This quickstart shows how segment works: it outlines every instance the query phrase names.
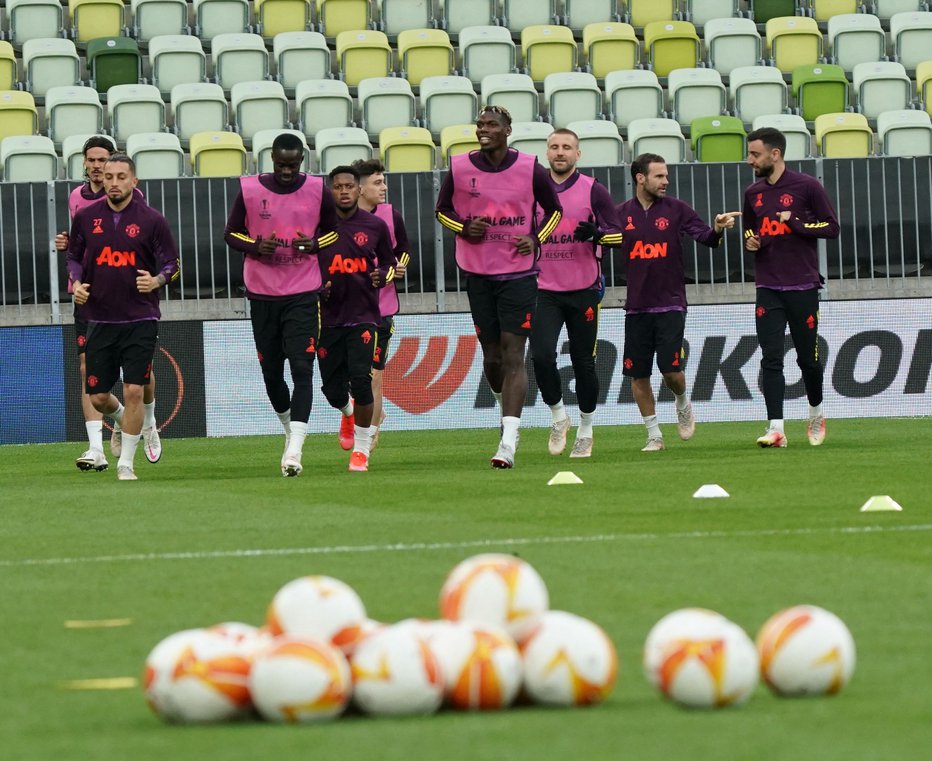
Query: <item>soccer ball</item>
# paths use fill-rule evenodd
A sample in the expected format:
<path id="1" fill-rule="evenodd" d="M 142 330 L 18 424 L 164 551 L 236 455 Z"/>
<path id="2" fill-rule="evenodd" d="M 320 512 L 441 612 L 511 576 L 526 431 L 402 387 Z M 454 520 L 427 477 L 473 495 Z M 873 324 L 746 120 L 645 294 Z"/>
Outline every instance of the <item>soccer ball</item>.
<path id="1" fill-rule="evenodd" d="M 645 645 L 644 664 L 648 679 L 668 698 L 682 705 L 697 708 L 715 708 L 742 704 L 749 699 L 758 681 L 759 671 L 757 651 L 747 634 L 738 626 L 724 617 L 710 611 L 691 609 L 677 612 L 673 618 L 665 617 L 652 630 Z"/>
<path id="2" fill-rule="evenodd" d="M 351 697 L 352 687 L 350 669 L 344 654 L 326 642 L 309 638 L 280 637 L 256 655 L 250 675 L 249 684 L 253 702 L 261 715 L 268 720 L 293 723 L 310 723 L 334 718 L 343 712 Z"/>
<path id="3" fill-rule="evenodd" d="M 564 706 L 593 704 L 599 702 L 609 695 L 615 683 L 618 665 L 615 647 L 601 628 L 587 619 L 562 611 L 548 611 L 521 647 L 523 660 L 525 689 L 531 699 L 539 703 Z"/>
<path id="4" fill-rule="evenodd" d="M 482 554 L 467 559 L 460 563 L 450 572 L 443 585 L 440 597 L 440 617 L 453 621 L 470 620 L 491 624 L 505 629 L 517 642 L 521 642 L 530 632 L 549 605 L 547 588 L 539 575 L 532 566 L 522 559 L 504 554 Z"/>
<path id="5" fill-rule="evenodd" d="M 285 635 L 302 638 L 309 637 L 326 641 L 347 653 L 351 652 L 362 636 L 367 617 L 363 603 L 354 590 L 342 581 L 326 576 L 307 576 L 290 581 L 276 593 L 267 611 L 267 628 L 273 636 Z"/>
<path id="6" fill-rule="evenodd" d="M 222 623 L 209 627 L 208 631 L 218 634 L 228 639 L 237 651 L 248 658 L 252 658 L 256 652 L 269 643 L 273 637 L 263 628 L 259 628 L 249 624 L 231 621 Z"/>
<path id="7" fill-rule="evenodd" d="M 486 624 L 464 621 L 436 627 L 428 643 L 438 660 L 445 684 L 445 697 L 453 707 L 461 709 L 498 709 L 508 707 L 517 696 L 522 680 L 522 665 L 520 653 L 512 638 L 502 629 Z"/>
<path id="8" fill-rule="evenodd" d="M 206 629 L 192 629 L 178 632 L 159 642 L 146 658 L 144 673 L 144 690 L 147 701 L 154 712 L 166 721 L 182 723 L 218 722 L 243 716 L 251 709 L 251 702 L 248 687 L 250 660 L 229 638 Z"/>
<path id="9" fill-rule="evenodd" d="M 354 684 L 353 700 L 365 713 L 389 715 L 433 713 L 441 706 L 444 693 L 444 683 L 437 660 L 425 639 L 413 625 L 390 626 L 366 638 L 356 649 L 351 659 L 351 670 Z"/>
<path id="10" fill-rule="evenodd" d="M 789 696 L 835 694 L 851 679 L 856 663 L 855 644 L 848 628 L 836 615 L 822 608 L 810 605 L 799 605 L 778 612 L 763 625 L 757 636 L 762 675 L 766 683 L 776 694 Z"/>

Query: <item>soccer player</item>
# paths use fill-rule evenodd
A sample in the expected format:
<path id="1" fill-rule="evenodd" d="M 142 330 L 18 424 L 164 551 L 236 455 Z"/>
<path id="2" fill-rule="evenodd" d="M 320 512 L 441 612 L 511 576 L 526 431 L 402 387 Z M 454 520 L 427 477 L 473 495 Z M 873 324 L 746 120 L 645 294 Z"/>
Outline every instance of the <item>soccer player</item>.
<path id="1" fill-rule="evenodd" d="M 240 190 L 229 213 L 224 236 L 228 246 L 244 254 L 244 280 L 249 301 L 252 330 L 268 398 L 285 431 L 285 444 L 279 467 L 284 477 L 296 477 L 303 471 L 301 460 L 313 395 L 313 364 L 320 333 L 319 298 L 322 282 L 318 253 L 337 240 L 335 212 L 331 195 L 324 186 L 323 179 L 303 173 L 304 147 L 299 138 L 289 133 L 282 133 L 272 142 L 273 173 L 241 177 Z M 284 378 L 284 363 L 287 358 L 294 387 L 291 394 Z"/>
<path id="2" fill-rule="evenodd" d="M 595 361 L 600 302 L 603 285 L 601 269 L 602 246 L 619 246 L 623 240 L 612 199 L 605 186 L 575 168 L 581 154 L 577 135 L 569 129 L 557 129 L 548 137 L 547 150 L 549 174 L 563 210 L 560 223 L 541 248 L 538 301 L 535 327 L 529 339 L 537 383 L 552 416 L 548 448 L 551 455 L 560 455 L 564 451 L 571 422 L 563 403 L 561 378 L 557 368 L 557 343 L 562 327 L 566 325 L 580 413 L 580 423 L 570 458 L 590 457 L 593 446 L 593 421 L 599 390 Z"/>
<path id="3" fill-rule="evenodd" d="M 561 207 L 547 171 L 532 156 L 507 147 L 507 138 L 511 131 L 511 116 L 505 108 L 488 105 L 479 112 L 475 127 L 480 150 L 453 156 L 437 200 L 436 215 L 441 224 L 456 233 L 455 254 L 457 264 L 466 274 L 467 294 L 478 340 L 482 349 L 484 374 L 501 409 L 501 441 L 490 462 L 493 468 L 513 468 L 521 413 L 526 399 L 528 382 L 524 349 L 532 329 L 537 300 L 537 255 L 541 246 L 550 236 L 561 219 Z M 536 205 L 544 211 L 540 225 L 535 218 Z"/>
<path id="4" fill-rule="evenodd" d="M 773 128 L 762 128 L 748 134 L 748 162 L 759 179 L 747 188 L 744 195 L 743 220 L 745 248 L 755 253 L 756 307 L 756 330 L 762 353 L 761 387 L 769 420 L 768 430 L 756 441 L 760 447 L 786 447 L 787 439 L 784 431 L 783 406 L 785 393 L 784 360 L 784 338 L 788 324 L 808 399 L 808 438 L 811 445 L 820 446 L 827 435 L 823 407 L 823 369 L 818 352 L 819 294 L 822 281 L 818 268 L 818 238 L 838 238 L 840 228 L 835 211 L 823 187 L 816 178 L 785 168 L 785 135 Z"/>
<path id="5" fill-rule="evenodd" d="M 82 308 L 75 303 L 74 310 L 74 319 L 81 385 L 81 402 L 89 444 L 88 448 L 75 462 L 78 468 L 85 471 L 103 471 L 109 466 L 103 451 L 102 424 L 103 416 L 92 404 L 86 390 L 85 348 L 88 323 L 82 316 Z M 83 162 L 87 181 L 70 193 L 68 204 L 71 219 L 83 208 L 103 198 L 105 194 L 103 183 L 103 169 L 112 152 L 113 145 L 109 139 L 98 134 L 87 139 L 83 147 Z M 144 417 L 142 431 L 145 457 L 154 464 L 160 460 L 162 448 L 155 418 L 155 374 L 153 370 L 145 388 L 143 401 Z M 121 453 L 121 423 L 124 407 L 117 399 L 110 442 L 112 456 L 119 457 Z M 56 234 L 55 245 L 59 252 L 67 252 L 69 245 L 69 235 L 66 230 Z M 140 190 L 136 187 L 133 192 L 138 201 L 144 200 Z M 68 289 L 72 293 L 72 285 L 69 280 Z"/>
<path id="6" fill-rule="evenodd" d="M 740 212 L 729 212 L 716 215 L 713 228 L 708 226 L 687 203 L 667 196 L 669 177 L 664 157 L 646 152 L 638 156 L 631 164 L 630 170 L 635 186 L 635 196 L 617 207 L 618 222 L 623 228 L 624 241 L 621 250 L 627 265 L 627 287 L 623 373 L 631 378 L 632 393 L 647 430 L 647 442 L 641 451 L 650 452 L 664 450 L 664 439 L 657 420 L 655 398 L 650 383 L 651 367 L 655 356 L 664 384 L 674 393 L 677 416 L 677 431 L 682 440 L 689 440 L 695 432 L 695 418 L 687 391 L 684 369 L 686 357 L 683 343 L 687 305 L 684 281 L 684 265 L 681 238 L 686 235 L 703 245 L 714 248 L 720 245 L 724 230 L 732 228 Z"/>
<path id="7" fill-rule="evenodd" d="M 330 185 L 338 216 L 338 241 L 321 253 L 321 268 L 328 280 L 321 311 L 322 327 L 318 352 L 323 392 L 329 403 L 346 417 L 354 416 L 353 447 L 349 463 L 349 471 L 368 471 L 371 439 L 374 432 L 373 417 L 372 365 L 378 341 L 378 326 L 381 321 L 379 290 L 393 279 L 395 256 L 392 250 L 389 228 L 383 220 L 359 207 L 360 183 L 359 172 L 353 166 L 338 166 L 329 173 Z"/>
<path id="8" fill-rule="evenodd" d="M 106 197 L 78 211 L 73 220 L 69 237 L 68 267 L 76 304 L 84 307 L 83 316 L 89 322 L 86 346 L 86 389 L 95 408 L 104 415 L 115 415 L 119 403 L 110 391 L 122 372 L 125 406 L 122 416 L 121 447 L 117 469 L 118 480 L 136 480 L 133 463 L 144 420 L 143 396 L 150 377 L 160 315 L 158 290 L 177 275 L 179 267 L 177 249 L 165 217 L 134 196 L 137 180 L 134 163 L 128 156 L 113 153 L 103 167 L 103 181 Z"/>
<path id="9" fill-rule="evenodd" d="M 388 354 L 388 345 L 394 330 L 394 316 L 399 310 L 399 302 L 395 282 L 404 276 L 409 259 L 407 234 L 403 218 L 398 210 L 386 202 L 387 188 L 384 165 L 377 159 L 355 161 L 352 165 L 360 174 L 360 191 L 358 203 L 360 209 L 374 214 L 387 224 L 395 257 L 394 279 L 379 290 L 381 321 L 378 327 L 378 340 L 372 364 L 373 420 L 374 431 L 370 445 L 370 451 L 376 447 L 380 428 L 385 418 L 383 407 L 382 376 Z M 354 420 L 352 415 L 341 418 L 340 441 L 343 448 L 349 450 L 353 445 Z"/>

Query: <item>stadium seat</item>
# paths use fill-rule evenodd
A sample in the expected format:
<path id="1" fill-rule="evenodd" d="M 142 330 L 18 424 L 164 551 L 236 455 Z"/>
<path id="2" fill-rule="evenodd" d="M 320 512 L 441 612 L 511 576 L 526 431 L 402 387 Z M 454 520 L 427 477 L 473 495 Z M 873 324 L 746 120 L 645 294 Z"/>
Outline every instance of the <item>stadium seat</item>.
<path id="1" fill-rule="evenodd" d="M 536 82 L 542 82 L 547 75 L 552 73 L 573 71 L 576 67 L 577 59 L 577 48 L 571 30 L 566 27 L 552 25 L 546 26 L 536 25 L 525 27 L 521 32 L 521 43 L 523 59 L 526 73 Z"/>
<path id="2" fill-rule="evenodd" d="M 0 91 L 13 90 L 18 80 L 17 69 L 17 59 L 12 44 L 6 41 L 0 40 Z"/>
<path id="3" fill-rule="evenodd" d="M 59 86 L 72 86 L 80 83 L 80 61 L 74 42 L 66 39 L 57 38 L 53 39 L 29 40 L 23 44 L 22 57 L 25 87 L 37 98 L 43 98 L 49 88 Z"/>
<path id="4" fill-rule="evenodd" d="M 927 113 L 932 114 L 932 59 L 919 63 L 916 69 L 916 74 L 917 94 Z"/>
<path id="5" fill-rule="evenodd" d="M 685 5 L 686 19 L 698 27 L 703 27 L 712 20 L 727 20 L 736 16 L 739 12 L 737 0 L 686 0 Z"/>
<path id="6" fill-rule="evenodd" d="M 243 34 L 249 32 L 250 16 L 250 6 L 248 0 L 194 0 L 194 10 L 196 25 L 196 34 L 201 40 L 208 44 L 217 36 L 227 34 Z"/>
<path id="7" fill-rule="evenodd" d="M 602 93 L 597 84 L 595 76 L 584 72 L 562 72 L 548 75 L 544 81 L 544 97 L 548 110 L 548 119 L 554 127 L 564 127 L 571 121 L 591 120 L 600 119 L 602 114 Z M 612 128 L 618 130 L 613 123 Z"/>
<path id="8" fill-rule="evenodd" d="M 415 126 L 417 111 L 415 97 L 408 81 L 399 77 L 380 77 L 361 80 L 357 92 L 361 121 L 360 126 L 365 129 L 370 139 L 376 139 L 383 130 L 389 127 Z"/>
<path id="9" fill-rule="evenodd" d="M 241 137 L 237 133 L 222 131 L 224 132 L 202 132 L 192 135 L 190 139 L 190 157 L 193 174 L 200 177 L 238 177 L 247 173 L 248 168 L 247 153 Z"/>
<path id="10" fill-rule="evenodd" d="M 36 134 L 39 128 L 39 120 L 34 98 L 30 93 L 15 90 L 0 92 L 0 141 L 11 136 L 24 136 Z"/>
<path id="11" fill-rule="evenodd" d="M 508 145 L 522 152 L 536 156 L 542 165 L 547 165 L 547 141 L 554 128 L 549 123 L 536 121 L 528 122 L 512 122 L 512 131 L 508 138 Z"/>
<path id="12" fill-rule="evenodd" d="M 340 67 L 340 76 L 351 87 L 357 86 L 362 79 L 389 76 L 392 69 L 392 50 L 384 33 L 377 31 L 344 31 L 336 37 L 336 52 Z"/>
<path id="13" fill-rule="evenodd" d="M 822 35 L 815 20 L 808 17 L 789 16 L 769 19 L 766 23 L 766 37 L 768 52 L 772 64 L 785 73 L 789 73 L 799 66 L 816 65 L 822 52 Z"/>
<path id="14" fill-rule="evenodd" d="M 185 168 L 184 154 L 179 139 L 175 134 L 166 132 L 140 133 L 129 136 L 126 142 L 126 152 L 136 165 L 136 174 L 139 179 L 171 179 L 184 176 Z"/>
<path id="15" fill-rule="evenodd" d="M 578 136 L 581 155 L 576 166 L 582 168 L 618 166 L 624 164 L 624 143 L 615 124 L 604 120 L 580 120 L 571 122 L 566 126 Z"/>
<path id="16" fill-rule="evenodd" d="M 608 108 L 608 116 L 620 129 L 626 129 L 631 121 L 642 119 L 655 119 L 661 117 L 663 112 L 663 92 L 656 74 L 649 70 L 635 69 L 628 71 L 620 71 L 610 72 L 605 78 L 605 95 Z"/>
<path id="17" fill-rule="evenodd" d="M 143 132 L 158 132 L 165 129 L 165 106 L 158 88 L 153 85 L 143 84 L 126 84 L 112 86 L 106 93 L 107 107 L 110 123 L 110 132 L 121 146 L 130 135 Z"/>
<path id="18" fill-rule="evenodd" d="M 883 21 L 890 21 L 892 17 L 898 13 L 906 13 L 920 10 L 922 4 L 922 0 L 873 0 L 872 6 L 875 14 Z"/>
<path id="19" fill-rule="evenodd" d="M 646 28 L 650 23 L 671 21 L 677 16 L 677 0 L 627 0 L 627 15 L 624 20 L 638 28 Z"/>
<path id="20" fill-rule="evenodd" d="M 583 47 L 587 63 L 587 70 L 601 80 L 613 71 L 634 69 L 640 63 L 640 47 L 632 25 L 619 22 L 612 23 L 603 22 L 587 24 L 582 31 Z"/>
<path id="21" fill-rule="evenodd" d="M 515 45 L 508 30 L 500 26 L 470 26 L 462 29 L 459 35 L 460 66 L 462 73 L 472 81 L 474 85 L 480 85 L 484 77 L 491 74 L 507 74 L 515 71 L 516 63 L 516 52 Z"/>
<path id="22" fill-rule="evenodd" d="M 806 0 L 804 8 L 817 22 L 822 23 L 828 22 L 832 16 L 846 14 L 855 14 L 862 5 L 860 0 Z"/>
<path id="23" fill-rule="evenodd" d="M 103 137 L 112 143 L 112 150 L 116 151 L 116 145 L 111 136 L 96 134 L 81 134 L 67 136 L 62 142 L 62 148 L 61 152 L 64 175 L 65 180 L 82 181 L 86 179 L 83 160 L 83 146 L 90 137 Z"/>
<path id="24" fill-rule="evenodd" d="M 20 46 L 28 40 L 60 37 L 63 32 L 63 24 L 64 14 L 62 4 L 57 0 L 6 0 L 6 18 L 10 29 L 7 38 L 14 46 Z"/>
<path id="25" fill-rule="evenodd" d="M 628 155 L 632 157 L 632 161 L 642 153 L 654 153 L 664 157 L 667 163 L 683 163 L 686 157 L 685 138 L 678 122 L 672 119 L 654 118 L 634 119 L 628 125 Z"/>
<path id="26" fill-rule="evenodd" d="M 873 134 L 865 116 L 857 113 L 820 114 L 815 120 L 815 136 L 820 155 L 826 158 L 866 158 L 872 154 L 872 142 Z"/>
<path id="27" fill-rule="evenodd" d="M 857 110 L 870 119 L 876 119 L 881 112 L 909 108 L 912 99 L 913 85 L 902 64 L 890 60 L 857 64 L 854 68 L 852 76 L 853 90 L 855 94 Z"/>
<path id="28" fill-rule="evenodd" d="M 106 93 L 112 86 L 137 84 L 141 80 L 142 63 L 138 45 L 134 39 L 123 37 L 106 37 L 92 39 L 87 46 L 87 66 L 90 77 L 90 84 L 101 93 Z"/>
<path id="29" fill-rule="evenodd" d="M 273 163 L 271 157 L 272 146 L 276 138 L 283 133 L 292 134 L 299 138 L 304 148 L 304 161 L 302 165 L 302 171 L 308 173 L 312 171 L 312 152 L 307 144 L 304 134 L 298 130 L 286 129 L 257 130 L 252 139 L 252 152 L 256 173 L 269 173 L 273 171 Z"/>
<path id="30" fill-rule="evenodd" d="M 556 13 L 555 0 L 500 0 L 502 9 L 502 25 L 514 35 L 520 35 L 523 29 L 529 26 L 545 26 L 559 23 Z"/>
<path id="31" fill-rule="evenodd" d="M 373 149 L 365 131 L 360 128 L 348 127 L 344 128 L 327 128 L 318 131 L 315 142 L 320 174 L 327 175 L 335 166 L 352 164 L 355 160 L 367 160 L 373 157 Z"/>
<path id="32" fill-rule="evenodd" d="M 532 79 L 526 74 L 491 74 L 484 77 L 481 86 L 481 99 L 482 105 L 495 105 L 505 107 L 511 115 L 513 121 L 531 122 L 537 120 L 539 113 L 539 98 Z"/>
<path id="33" fill-rule="evenodd" d="M 118 37 L 122 33 L 124 26 L 124 6 L 122 0 L 69 0 L 69 14 L 72 30 L 73 39 L 78 43 L 87 43 L 92 39 L 104 37 Z"/>
<path id="34" fill-rule="evenodd" d="M 752 124 L 752 131 L 765 127 L 773 127 L 781 131 L 786 138 L 787 144 L 784 158 L 789 161 L 801 160 L 812 156 L 812 136 L 807 127 L 805 120 L 797 114 L 770 114 L 757 117 Z"/>
<path id="35" fill-rule="evenodd" d="M 908 70 L 913 72 L 918 64 L 932 56 L 932 12 L 913 12 L 909 13 L 897 13 L 890 18 L 890 35 L 896 60 Z"/>
<path id="36" fill-rule="evenodd" d="M 792 77 L 792 89 L 797 111 L 807 121 L 813 121 L 817 116 L 828 113 L 838 113 L 846 110 L 848 103 L 848 83 L 843 69 L 839 66 L 831 64 L 802 65 L 794 69 Z"/>
<path id="37" fill-rule="evenodd" d="M 830 50 L 830 61 L 842 67 L 845 71 L 851 73 L 855 64 L 880 60 L 885 56 L 886 40 L 879 18 L 869 14 L 853 13 L 851 14 L 840 14 L 829 18 L 827 27 Z"/>
<path id="38" fill-rule="evenodd" d="M 231 90 L 231 109 L 234 116 L 236 130 L 243 138 L 245 143 L 249 145 L 255 132 L 266 129 L 284 129 L 290 127 L 289 116 L 289 103 L 283 87 L 278 81 L 262 80 L 254 82 L 242 82 L 234 84 Z"/>
<path id="39" fill-rule="evenodd" d="M 441 26 L 455 39 L 467 27 L 475 25 L 494 25 L 498 21 L 495 9 L 496 4 L 495 0 L 439 0 L 441 15 Z"/>
<path id="40" fill-rule="evenodd" d="M 881 154 L 889 156 L 927 156 L 932 154 L 932 120 L 927 112 L 911 109 L 882 112 L 877 119 L 877 131 Z"/>
<path id="41" fill-rule="evenodd" d="M 371 18 L 369 0 L 316 0 L 318 26 L 318 30 L 330 38 L 334 38 L 345 32 L 369 29 Z"/>
<path id="42" fill-rule="evenodd" d="M 758 65 L 761 58 L 762 42 L 754 22 L 746 18 L 716 18 L 707 21 L 704 28 L 704 41 L 708 64 L 725 77 L 734 68 Z"/>
<path id="43" fill-rule="evenodd" d="M 474 122 L 477 116 L 478 100 L 471 82 L 466 77 L 452 76 L 426 77 L 422 82 L 419 95 L 424 127 L 435 137 L 439 137 L 442 130 L 448 126 Z"/>
<path id="44" fill-rule="evenodd" d="M 344 128 L 352 126 L 354 105 L 347 84 L 340 80 L 322 79 L 320 80 L 305 80 L 298 83 L 295 93 L 296 112 L 298 120 L 298 128 L 309 140 L 313 140 L 320 129 Z"/>
<path id="45" fill-rule="evenodd" d="M 153 37 L 149 42 L 148 56 L 151 68 L 152 82 L 164 94 L 170 94 L 176 85 L 201 82 L 206 81 L 206 58 L 200 39 L 193 35 L 173 34 Z"/>
<path id="46" fill-rule="evenodd" d="M 131 0 L 131 5 L 133 21 L 133 35 L 138 41 L 146 42 L 158 36 L 187 34 L 188 28 L 188 3 L 184 0 Z"/>
<path id="47" fill-rule="evenodd" d="M 392 37 L 396 37 L 402 30 L 411 29 L 427 28 L 433 26 L 432 0 L 378 0 L 380 23 L 380 30 Z"/>
<path id="48" fill-rule="evenodd" d="M 797 11 L 797 0 L 748 0 L 748 7 L 752 17 L 756 24 L 765 24 L 773 18 L 793 16 Z"/>
<path id="49" fill-rule="evenodd" d="M 735 116 L 739 117 L 746 124 L 750 124 L 760 115 L 781 113 L 787 109 L 788 101 L 787 88 L 780 70 L 767 66 L 748 66 L 737 68 L 731 71 L 729 79 L 729 89 Z"/>
<path id="50" fill-rule="evenodd" d="M 3 168 L 3 179 L 7 182 L 46 182 L 58 179 L 58 157 L 51 139 L 37 134 L 27 136 L 8 136 L 0 142 L 0 164 Z"/>
<path id="51" fill-rule="evenodd" d="M 586 27 L 591 24 L 602 24 L 620 21 L 619 6 L 618 0 L 563 0 L 564 17 L 563 22 L 566 26 L 570 27 L 576 35 L 584 33 Z"/>
<path id="52" fill-rule="evenodd" d="M 214 83 L 177 84 L 172 90 L 170 99 L 173 116 L 173 130 L 184 146 L 197 132 L 217 132 L 225 130 L 229 123 L 229 107 L 222 88 Z"/>
<path id="53" fill-rule="evenodd" d="M 272 38 L 281 33 L 309 31 L 311 23 L 311 7 L 310 0 L 254 0 L 254 12 L 258 27 L 258 32 L 265 38 Z"/>
<path id="54" fill-rule="evenodd" d="M 440 143 L 441 156 L 445 166 L 449 166 L 450 157 L 456 155 L 480 149 L 476 133 L 475 124 L 470 125 L 454 125 L 447 127 L 441 132 Z"/>
<path id="55" fill-rule="evenodd" d="M 746 154 L 746 134 L 741 119 L 731 116 L 707 116 L 695 119 L 690 126 L 690 137 L 692 150 L 696 161 L 705 163 L 714 162 L 735 162 L 744 161 Z"/>
<path id="56" fill-rule="evenodd" d="M 384 129 L 379 136 L 380 157 L 388 172 L 405 172 L 432 171 L 436 165 L 436 149 L 429 130 L 419 127 L 392 127 Z"/>
<path id="57" fill-rule="evenodd" d="M 67 136 L 78 134 L 93 134 L 103 131 L 103 109 L 98 92 L 93 88 L 77 86 L 60 86 L 51 88 L 46 92 L 45 103 L 45 110 L 48 135 L 56 145 L 60 145 Z"/>
<path id="58" fill-rule="evenodd" d="M 277 69 L 277 79 L 289 93 L 293 94 L 298 82 L 307 79 L 321 79 L 329 77 L 331 72 L 331 53 L 322 34 L 316 32 L 306 31 L 304 32 L 285 32 L 275 35 L 273 42 L 273 54 Z"/>
<path id="59" fill-rule="evenodd" d="M 218 35 L 211 40 L 211 50 L 216 82 L 222 86 L 225 91 L 230 91 L 234 84 L 241 82 L 259 81 L 266 78 L 269 70 L 269 59 L 265 44 L 261 36 L 254 34 L 242 34 L 232 33 Z"/>
<path id="60" fill-rule="evenodd" d="M 398 64 L 400 75 L 408 80 L 413 87 L 419 87 L 422 80 L 429 76 L 448 76 L 454 71 L 454 49 L 446 32 L 438 29 L 410 29 L 399 34 L 397 42 Z"/>
<path id="61" fill-rule="evenodd" d="M 727 111 L 727 93 L 720 75 L 715 69 L 703 68 L 680 68 L 670 71 L 668 79 L 668 94 L 672 117 L 684 127 L 688 126 L 693 120 L 703 116 L 717 116 Z"/>
<path id="62" fill-rule="evenodd" d="M 652 21 L 644 28 L 644 49 L 652 70 L 660 77 L 666 77 L 673 69 L 698 67 L 701 44 L 695 28 L 690 22 L 680 21 Z"/>

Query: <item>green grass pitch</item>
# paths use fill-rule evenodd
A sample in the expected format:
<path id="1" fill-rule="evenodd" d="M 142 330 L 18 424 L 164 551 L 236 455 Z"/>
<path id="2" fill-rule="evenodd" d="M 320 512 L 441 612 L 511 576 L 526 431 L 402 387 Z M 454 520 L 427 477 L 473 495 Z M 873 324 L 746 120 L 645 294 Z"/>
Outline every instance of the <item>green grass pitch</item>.
<path id="1" fill-rule="evenodd" d="M 487 462 L 497 442 L 497 431 L 384 432 L 368 474 L 350 474 L 335 436 L 309 436 L 300 479 L 278 476 L 279 437 L 164 441 L 163 461 L 152 467 L 137 453 L 138 483 L 117 483 L 115 472 L 81 473 L 72 465 L 80 444 L 0 447 L 2 627 L 1 755 L 14 761 L 192 761 L 206 759 L 364 759 L 368 761 L 537 761 L 541 759 L 894 761 L 926 757 L 932 745 L 929 643 L 932 632 L 932 524 L 929 471 L 932 431 L 928 419 L 830 420 L 828 442 L 818 449 L 807 446 L 803 422 L 789 422 L 787 450 L 757 450 L 760 424 L 700 424 L 695 439 L 683 444 L 667 426 L 667 452 L 644 454 L 641 426 L 598 427 L 591 461 L 549 457 L 544 429 L 524 430 L 514 471 L 493 471 Z M 328 724 L 298 727 L 248 723 L 195 727 L 164 726 L 146 707 L 140 689 L 69 691 L 59 685 L 65 680 L 139 676 L 145 655 L 163 637 L 180 629 L 232 620 L 260 624 L 274 591 L 298 575 L 317 573 L 339 577 L 358 590 L 373 618 L 436 617 L 438 591 L 447 572 L 463 558 L 487 550 L 517 553 L 535 566 L 549 586 L 552 608 L 569 610 L 599 622 L 617 646 L 620 662 L 619 685 L 603 705 L 571 711 L 524 707 L 497 713 L 443 713 L 427 718 L 379 719 L 351 716 Z M 772 612 L 803 601 L 824 606 L 847 621 L 859 650 L 854 679 L 840 695 L 824 699 L 777 699 L 761 685 L 744 707 L 712 712 L 684 710 L 665 701 L 646 683 L 640 668 L 641 646 L 650 627 L 665 613 L 685 606 L 713 607 L 754 634 Z M 868 496 L 891 494 L 904 512 L 859 513 Z M 65 620 L 132 618 L 131 626 L 69 630 Z M 690 495 L 705 483 L 720 483 L 732 497 L 698 501 Z M 573 470 L 585 484 L 547 487 L 547 481 L 559 470 Z"/>

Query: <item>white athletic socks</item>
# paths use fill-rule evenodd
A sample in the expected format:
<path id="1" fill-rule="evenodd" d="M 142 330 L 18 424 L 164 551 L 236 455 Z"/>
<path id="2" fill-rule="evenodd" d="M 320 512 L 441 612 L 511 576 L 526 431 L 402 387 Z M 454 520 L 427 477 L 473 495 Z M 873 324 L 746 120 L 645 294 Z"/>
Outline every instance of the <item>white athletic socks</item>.
<path id="1" fill-rule="evenodd" d="M 809 405 L 809 418 L 814 418 L 823 417 L 822 404 L 821 402 L 820 404 L 815 406 Z"/>
<path id="2" fill-rule="evenodd" d="M 287 435 L 290 431 L 291 414 L 290 409 L 283 412 L 276 414 L 281 423 Z"/>
<path id="3" fill-rule="evenodd" d="M 769 430 L 774 430 L 779 432 L 784 433 L 784 419 L 772 419 L 769 423 Z"/>
<path id="4" fill-rule="evenodd" d="M 354 425 L 354 442 L 353 451 L 360 452 L 364 454 L 368 457 L 370 453 L 371 439 L 376 427 L 372 426 L 364 427 L 365 426 Z"/>
<path id="5" fill-rule="evenodd" d="M 287 450 L 285 456 L 292 455 L 296 455 L 300 456 L 302 452 L 305 439 L 307 432 L 308 424 L 295 421 L 291 421 L 289 425 L 289 441 Z"/>
<path id="6" fill-rule="evenodd" d="M 102 435 L 102 429 L 103 425 L 101 420 L 92 420 L 85 423 L 90 449 L 103 450 Z"/>
<path id="7" fill-rule="evenodd" d="M 154 400 L 150 403 L 143 403 L 144 418 L 143 421 L 143 428 L 154 428 L 156 424 L 155 417 L 155 402 Z"/>
<path id="8" fill-rule="evenodd" d="M 689 405 L 689 399 L 688 395 L 684 390 L 684 393 L 678 395 L 674 393 L 676 410 L 680 412 L 685 411 Z"/>
<path id="9" fill-rule="evenodd" d="M 116 410 L 110 415 L 117 424 L 118 425 L 122 426 L 123 415 L 125 409 L 123 404 L 118 402 L 118 406 Z"/>
<path id="10" fill-rule="evenodd" d="M 588 413 L 580 412 L 580 423 L 576 435 L 577 439 L 582 438 L 593 438 L 593 427 L 594 411 Z"/>
<path id="11" fill-rule="evenodd" d="M 142 434 L 132 435 L 122 431 L 121 435 L 122 449 L 118 463 L 118 467 L 127 467 L 133 470 L 133 466 L 135 451 Z"/>
<path id="12" fill-rule="evenodd" d="M 506 416 L 502 418 L 503 433 L 502 431 L 502 443 L 513 448 L 517 447 L 517 436 L 520 423 L 520 417 Z"/>
<path id="13" fill-rule="evenodd" d="M 354 403 L 352 398 L 350 398 L 347 404 L 342 408 L 340 410 L 344 417 L 348 417 L 354 414 Z"/>
<path id="14" fill-rule="evenodd" d="M 648 433 L 648 438 L 662 438 L 662 435 L 656 415 L 646 416 L 642 418 Z"/>
<path id="15" fill-rule="evenodd" d="M 552 423 L 558 423 L 568 416 L 567 415 L 563 401 L 562 400 L 553 405 L 549 405 L 552 417 Z"/>

